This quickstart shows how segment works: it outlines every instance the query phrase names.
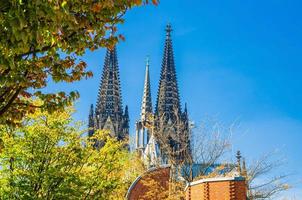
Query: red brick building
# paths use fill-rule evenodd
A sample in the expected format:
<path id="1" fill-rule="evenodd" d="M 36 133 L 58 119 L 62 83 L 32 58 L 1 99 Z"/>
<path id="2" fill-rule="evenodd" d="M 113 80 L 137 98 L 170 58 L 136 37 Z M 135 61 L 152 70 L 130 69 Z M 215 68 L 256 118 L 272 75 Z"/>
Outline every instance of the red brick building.
<path id="1" fill-rule="evenodd" d="M 246 182 L 243 177 L 239 176 L 240 177 L 218 177 L 214 178 L 202 179 L 187 184 L 185 191 L 185 200 L 247 200 L 246 193 L 247 193 Z M 126 198 L 129 200 L 159 200 L 164 199 L 163 196 L 167 195 L 169 189 L 170 167 L 165 167 L 155 168 L 151 169 L 135 180 L 129 189 Z"/>
<path id="2" fill-rule="evenodd" d="M 215 178 L 203 179 L 189 183 L 186 188 L 185 190 L 186 194 L 186 200 L 245 200 L 247 199 L 246 194 L 246 183 L 244 178 L 242 177 L 223 177 L 219 178 Z"/>

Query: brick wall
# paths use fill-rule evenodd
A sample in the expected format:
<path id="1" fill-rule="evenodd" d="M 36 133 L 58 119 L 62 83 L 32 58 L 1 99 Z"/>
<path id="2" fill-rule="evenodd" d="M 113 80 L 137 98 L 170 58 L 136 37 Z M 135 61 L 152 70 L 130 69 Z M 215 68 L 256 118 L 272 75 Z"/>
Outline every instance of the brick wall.
<path id="1" fill-rule="evenodd" d="M 214 178 L 212 179 L 206 179 L 190 183 L 190 184 L 186 189 L 186 200 L 246 200 L 246 184 L 244 179 L 240 178 L 224 178 L 220 179 L 218 178 Z"/>
<path id="2" fill-rule="evenodd" d="M 243 177 L 223 177 L 221 178 L 216 178 L 202 179 L 198 181 L 192 182 L 186 187 L 185 192 L 186 196 L 186 200 L 246 200 L 246 185 L 245 181 Z M 161 195 L 165 194 L 169 194 L 167 192 L 169 188 L 170 168 L 168 167 L 164 167 L 150 170 L 141 176 L 137 178 L 135 182 L 131 186 L 128 191 L 127 196 L 127 200 L 157 200 L 166 199 Z"/>

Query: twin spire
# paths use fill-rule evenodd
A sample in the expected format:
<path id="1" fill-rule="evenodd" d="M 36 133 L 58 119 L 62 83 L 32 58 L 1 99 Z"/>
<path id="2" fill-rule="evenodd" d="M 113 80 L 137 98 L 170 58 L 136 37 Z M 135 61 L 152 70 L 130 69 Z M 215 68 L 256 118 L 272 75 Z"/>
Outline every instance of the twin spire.
<path id="1" fill-rule="evenodd" d="M 173 49 L 171 35 L 172 29 L 170 23 L 166 27 L 166 37 L 163 57 L 158 92 L 157 100 L 155 110 L 155 114 L 159 116 L 163 114 L 170 116 L 172 116 L 176 113 L 181 113 L 180 99 L 179 96 L 178 86 L 175 67 Z M 141 119 L 142 121 L 146 120 L 146 113 L 152 113 L 152 105 L 150 83 L 149 68 L 150 62 L 147 56 L 146 67 L 145 78 L 143 98 L 142 102 L 141 115 Z"/>
<path id="2" fill-rule="evenodd" d="M 112 49 L 107 49 L 99 90 L 96 108 L 90 107 L 89 124 L 90 129 L 89 134 L 91 137 L 96 129 L 107 129 L 110 131 L 111 135 L 121 139 L 129 136 L 129 122 L 128 107 L 126 107 L 124 113 L 123 111 L 122 100 L 119 76 L 119 71 L 116 47 Z M 168 116 L 173 121 L 181 118 L 182 113 L 180 105 L 180 101 L 175 67 L 171 35 L 172 29 L 169 23 L 166 28 L 166 34 L 164 50 L 157 98 L 154 115 L 158 117 L 164 114 Z M 151 134 L 147 127 L 145 127 L 149 114 L 153 114 L 149 68 L 150 64 L 149 58 L 147 58 L 146 65 L 144 92 L 142 100 L 140 121 L 137 125 L 137 141 L 140 141 L 137 146 L 144 148 L 149 141 Z M 184 119 L 183 124 L 186 124 L 187 119 Z M 176 113 L 177 117 L 174 117 Z"/>
<path id="3" fill-rule="evenodd" d="M 150 81 L 149 69 L 150 63 L 147 57 L 143 97 L 142 99 L 141 118 L 136 123 L 136 148 L 142 156 L 143 160 L 147 161 L 150 166 L 156 165 L 156 163 L 166 164 L 167 160 L 167 149 L 161 148 L 165 144 L 160 144 L 158 143 L 160 135 L 164 132 L 170 130 L 172 131 L 171 135 L 176 140 L 169 139 L 169 144 L 175 144 L 175 150 L 181 152 L 189 152 L 189 132 L 187 112 L 186 107 L 184 112 L 181 111 L 179 93 L 176 75 L 175 63 L 174 62 L 173 48 L 171 36 L 172 29 L 169 23 L 166 28 L 166 35 L 159 84 L 155 110 L 154 114 L 152 111 L 152 105 Z M 149 119 L 149 114 L 153 115 L 152 120 Z M 183 159 L 179 154 L 178 159 Z M 181 138 L 184 143 L 180 144 Z M 177 127 L 171 127 L 177 124 Z M 183 136 L 180 138 L 179 133 Z"/>

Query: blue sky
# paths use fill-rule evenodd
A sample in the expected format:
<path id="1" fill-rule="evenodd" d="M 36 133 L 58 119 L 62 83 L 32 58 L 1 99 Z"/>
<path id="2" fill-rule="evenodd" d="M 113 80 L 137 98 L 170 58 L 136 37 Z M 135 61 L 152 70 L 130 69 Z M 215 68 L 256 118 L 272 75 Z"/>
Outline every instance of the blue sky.
<path id="1" fill-rule="evenodd" d="M 240 122 L 240 131 L 233 139 L 234 149 L 240 149 L 247 158 L 251 160 L 276 149 L 287 159 L 286 169 L 295 175 L 292 178 L 297 188 L 290 191 L 291 195 L 296 195 L 297 199 L 302 199 L 301 188 L 302 174 L 300 168 L 302 164 L 302 87 L 302 61 L 301 57 L 302 47 L 302 1 L 288 0 L 251 0 L 241 1 L 237 0 L 225 1 L 194 0 L 182 1 L 162 0 L 158 6 L 146 6 L 133 9 L 126 14 L 126 22 L 118 29 L 126 37 L 126 41 L 121 43 L 117 46 L 124 106 L 129 104 L 131 132 L 133 133 L 135 120 L 138 119 L 143 86 L 146 55 L 150 55 L 151 63 L 150 67 L 153 103 L 155 103 L 165 36 L 164 30 L 167 23 L 171 22 L 173 30 L 172 34 L 177 71 L 181 97 L 183 105 L 187 101 L 190 117 L 196 124 L 208 116 L 216 118 L 224 123 L 229 124 L 235 121 Z M 76 105 L 77 109 L 76 118 L 87 121 L 89 105 L 96 102 L 97 94 L 104 59 L 105 49 L 89 52 L 83 57 L 94 74 L 94 78 L 64 87 L 68 90 L 76 89 L 80 92 L 81 96 Z M 62 86 L 54 86 L 53 90 L 60 90 Z"/>

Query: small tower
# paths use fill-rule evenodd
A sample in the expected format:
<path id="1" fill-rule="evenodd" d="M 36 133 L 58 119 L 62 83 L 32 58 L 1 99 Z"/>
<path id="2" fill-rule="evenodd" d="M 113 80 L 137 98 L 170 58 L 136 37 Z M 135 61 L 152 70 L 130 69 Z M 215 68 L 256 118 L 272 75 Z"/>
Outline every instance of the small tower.
<path id="1" fill-rule="evenodd" d="M 147 167 L 152 167 L 159 164 L 160 157 L 160 153 L 158 144 L 153 134 L 154 126 L 154 120 L 152 110 L 151 88 L 150 83 L 149 67 L 150 65 L 149 58 L 147 58 L 146 67 L 145 80 L 143 96 L 142 103 L 140 120 L 136 121 L 136 137 L 135 141 L 136 141 L 135 147 L 141 156 Z"/>
<path id="2" fill-rule="evenodd" d="M 149 68 L 150 62 L 149 64 L 149 59 L 148 57 L 146 63 L 145 78 L 143 94 L 141 109 L 140 119 L 136 123 L 136 139 L 135 148 L 141 155 L 145 162 L 146 161 L 148 160 L 149 164 L 147 165 L 153 165 L 157 156 L 157 148 L 156 146 L 157 144 L 154 137 L 152 136 L 153 124 L 152 102 L 151 95 L 151 88 L 150 81 Z"/>
<path id="3" fill-rule="evenodd" d="M 150 79 L 149 70 L 150 62 L 149 57 L 147 57 L 146 62 L 145 76 L 144 89 L 142 102 L 141 109 L 141 119 L 142 121 L 146 121 L 148 117 L 149 114 L 152 114 L 152 105 L 151 92 L 151 88 Z"/>
<path id="4" fill-rule="evenodd" d="M 95 115 L 91 114 L 90 113 L 89 120 L 92 116 L 94 118 L 93 123 L 95 129 L 101 129 L 108 130 L 111 136 L 115 137 L 120 140 L 128 138 L 129 134 L 129 120 L 128 107 L 125 108 L 125 112 L 123 112 L 122 103 L 122 99 L 120 86 L 119 71 L 116 49 L 116 46 L 112 49 L 107 49 L 104 66 L 99 89 L 98 98 L 95 110 Z M 90 132 L 89 136 L 92 136 L 94 132 Z"/>

